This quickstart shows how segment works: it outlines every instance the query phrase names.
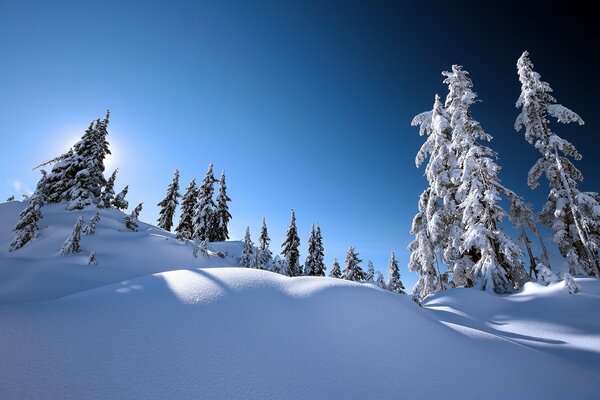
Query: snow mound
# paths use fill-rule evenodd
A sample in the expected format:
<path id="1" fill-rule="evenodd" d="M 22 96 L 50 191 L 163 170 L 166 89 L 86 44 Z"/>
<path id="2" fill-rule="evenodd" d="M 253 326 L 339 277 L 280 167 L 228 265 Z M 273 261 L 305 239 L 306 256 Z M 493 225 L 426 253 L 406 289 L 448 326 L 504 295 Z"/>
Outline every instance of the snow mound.
<path id="1" fill-rule="evenodd" d="M 434 314 L 442 311 L 418 307 L 409 297 L 380 290 L 373 285 L 319 277 L 289 278 L 265 271 L 239 268 L 175 270 L 124 281 L 52 301 L 15 304 L 0 306 L 0 384 L 4 398 L 71 399 L 135 398 L 222 399 L 396 399 L 400 398 L 443 399 L 595 399 L 600 388 L 599 376 L 574 363 L 490 333 L 484 337 L 459 333 L 434 319 Z M 477 291 L 451 291 L 428 302 L 430 308 L 461 301 L 464 294 L 494 306 L 490 299 L 503 299 Z M 596 298 L 589 299 L 594 308 L 581 309 L 579 316 L 594 314 L 600 304 Z M 596 282 L 583 282 L 583 291 L 600 289 Z M 540 297 L 541 301 L 556 299 L 551 293 Z"/>

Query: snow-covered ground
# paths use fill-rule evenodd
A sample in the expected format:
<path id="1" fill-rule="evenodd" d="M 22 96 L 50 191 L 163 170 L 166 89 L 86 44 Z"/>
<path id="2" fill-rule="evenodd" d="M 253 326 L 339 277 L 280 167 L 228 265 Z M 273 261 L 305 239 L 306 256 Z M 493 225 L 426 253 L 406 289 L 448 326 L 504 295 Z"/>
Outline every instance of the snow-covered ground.
<path id="1" fill-rule="evenodd" d="M 391 293 L 371 285 L 318 277 L 289 278 L 265 271 L 236 268 L 239 242 L 217 244 L 231 255 L 222 260 L 216 256 L 193 258 L 190 247 L 177 242 L 170 233 L 142 224 L 138 233 L 120 232 L 122 213 L 104 210 L 96 236 L 82 238 L 82 256 L 58 256 L 59 249 L 80 212 L 66 213 L 58 206 L 44 207 L 39 239 L 11 254 L 6 252 L 21 203 L 0 204 L 0 344 L 0 399 L 166 399 L 566 399 L 597 399 L 600 387 L 600 280 L 577 279 L 582 292 L 570 296 L 560 283 L 547 287 L 529 283 L 523 292 L 508 296 L 497 296 L 471 289 L 455 289 L 429 297 L 421 308 L 408 297 Z M 87 266 L 87 254 L 94 249 L 98 255 L 98 266 Z M 85 220 L 93 213 L 85 211 Z"/>

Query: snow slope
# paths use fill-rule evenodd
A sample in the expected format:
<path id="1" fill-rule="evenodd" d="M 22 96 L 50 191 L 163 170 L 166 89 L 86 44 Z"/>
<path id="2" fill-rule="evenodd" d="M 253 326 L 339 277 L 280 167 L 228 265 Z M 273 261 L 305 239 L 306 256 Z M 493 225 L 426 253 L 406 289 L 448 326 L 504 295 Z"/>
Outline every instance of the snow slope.
<path id="1" fill-rule="evenodd" d="M 569 296 L 559 283 L 548 288 L 530 284 L 518 295 L 497 296 L 470 289 L 451 290 L 428 298 L 425 307 L 419 307 L 406 296 L 386 292 L 372 285 L 318 277 L 289 278 L 265 271 L 230 267 L 204 268 L 218 265 L 235 265 L 240 243 L 220 243 L 219 247 L 232 255 L 224 260 L 217 257 L 192 258 L 190 247 L 179 244 L 170 234 L 147 225 L 137 233 L 115 231 L 122 216 L 114 210 L 103 216 L 96 236 L 83 238 L 84 252 L 97 250 L 99 266 L 87 267 L 84 256 L 57 256 L 60 246 L 78 215 L 56 208 L 44 211 L 47 227 L 23 254 L 0 252 L 0 292 L 5 304 L 0 306 L 0 399 L 75 399 L 339 399 L 597 399 L 600 388 L 600 320 L 600 280 L 578 279 L 583 292 Z M 0 248 L 9 245 L 5 217 L 16 220 L 19 204 L 0 205 Z"/>

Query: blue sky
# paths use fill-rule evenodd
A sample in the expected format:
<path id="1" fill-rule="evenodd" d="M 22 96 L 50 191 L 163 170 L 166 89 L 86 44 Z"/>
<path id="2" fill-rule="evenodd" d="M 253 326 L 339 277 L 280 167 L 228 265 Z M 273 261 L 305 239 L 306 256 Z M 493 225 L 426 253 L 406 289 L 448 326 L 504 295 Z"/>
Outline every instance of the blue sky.
<path id="1" fill-rule="evenodd" d="M 441 2 L 408 5 L 372 2 L 97 2 L 0 2 L 0 134 L 3 139 L 0 161 L 0 197 L 31 191 L 40 174 L 31 169 L 40 162 L 63 152 L 79 137 L 89 122 L 111 109 L 110 139 L 114 156 L 108 163 L 108 173 L 119 167 L 118 188 L 130 184 L 129 203 L 145 202 L 142 220 L 156 221 L 160 201 L 176 167 L 180 170 L 182 191 L 193 176 L 201 180 L 209 162 L 214 162 L 216 172 L 226 169 L 233 218 L 229 232 L 240 238 L 248 225 L 256 238 L 263 216 L 267 218 L 274 251 L 279 251 L 291 208 L 295 208 L 304 253 L 310 225 L 319 222 L 323 231 L 328 268 L 334 256 L 342 260 L 348 246 L 355 246 L 366 263 L 370 259 L 383 272 L 390 252 L 395 251 L 401 263 L 402 278 L 409 287 L 416 277 L 406 270 L 409 230 L 419 193 L 427 185 L 413 158 L 423 140 L 409 124 L 412 116 L 431 107 L 435 93 L 446 96 L 440 72 L 459 62 L 470 72 L 482 102 L 473 108 L 474 115 L 495 138 L 491 145 L 499 153 L 503 182 L 540 207 L 547 192 L 545 183 L 534 192 L 526 187 L 526 172 L 536 159 L 536 153 L 512 127 L 517 110 L 513 107 L 520 91 L 514 64 L 523 50 L 528 49 L 541 76 L 551 83 L 560 102 L 580 113 L 587 125 L 558 130 L 579 147 L 585 159 L 577 164 L 587 178 L 582 189 L 598 191 L 598 91 L 595 25 L 591 24 L 584 5 L 577 10 L 543 10 L 504 5 L 491 9 L 459 2 L 451 8 Z"/>

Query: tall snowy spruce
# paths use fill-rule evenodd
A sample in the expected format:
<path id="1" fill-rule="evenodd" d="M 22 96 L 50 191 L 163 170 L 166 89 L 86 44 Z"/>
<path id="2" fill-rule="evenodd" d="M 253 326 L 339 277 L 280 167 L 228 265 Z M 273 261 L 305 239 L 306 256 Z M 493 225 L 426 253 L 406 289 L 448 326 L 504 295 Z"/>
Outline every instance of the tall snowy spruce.
<path id="1" fill-rule="evenodd" d="M 342 276 L 341 266 L 340 265 L 338 260 L 336 259 L 333 260 L 332 268 L 330 272 L 329 276 L 333 278 L 341 278 Z"/>
<path id="2" fill-rule="evenodd" d="M 298 276 L 303 274 L 299 263 L 300 253 L 299 251 L 300 241 L 297 231 L 295 214 L 294 210 L 291 210 L 291 221 L 286 233 L 286 237 L 284 242 L 282 245 L 282 253 L 284 257 L 286 270 L 284 274 L 290 276 Z"/>
<path id="3" fill-rule="evenodd" d="M 115 194 L 114 187 L 118 170 L 119 169 L 115 169 L 109 178 L 107 182 L 102 191 L 98 205 L 98 207 L 103 208 L 111 208 L 113 202 L 115 198 Z"/>
<path id="4" fill-rule="evenodd" d="M 168 186 L 166 196 L 158 205 L 160 207 L 158 223 L 158 227 L 168 231 L 170 231 L 173 224 L 173 219 L 177 206 L 179 203 L 178 198 L 181 197 L 179 190 L 179 171 L 175 169 L 173 179 L 170 185 Z"/>
<path id="5" fill-rule="evenodd" d="M 500 182 L 498 175 L 500 168 L 495 161 L 497 154 L 482 143 L 491 141 L 492 138 L 471 115 L 470 108 L 476 101 L 477 97 L 467 71 L 463 70 L 461 66 L 454 65 L 451 72 L 444 72 L 449 90 L 445 105 L 449 117 L 452 134 L 451 148 L 458 154 L 457 162 L 461 172 L 460 185 L 456 193 L 456 198 L 461 215 L 461 219 L 464 229 L 460 239 L 460 252 L 469 257 L 472 264 L 466 271 L 466 285 L 498 293 L 508 293 L 521 286 L 528 279 L 520 258 L 522 252 L 519 246 L 501 230 L 500 224 L 506 215 L 500 204 L 503 194 L 508 191 Z M 455 269 L 453 276 L 457 273 Z"/>
<path id="6" fill-rule="evenodd" d="M 558 103 L 552 95 L 552 89 L 549 84 L 541 80 L 540 74 L 534 71 L 527 51 L 518 59 L 517 66 L 518 74 L 521 85 L 521 93 L 515 107 L 522 109 L 515 122 L 515 129 L 520 132 L 524 127 L 526 140 L 536 148 L 542 155 L 530 170 L 528 176 L 528 184 L 531 189 L 538 187 L 540 176 L 544 173 L 550 185 L 550 192 L 539 218 L 543 225 L 553 228 L 554 233 L 552 239 L 564 257 L 568 258 L 571 275 L 600 276 L 600 262 L 598 253 L 600 246 L 600 195 L 595 192 L 579 192 L 577 181 L 583 181 L 583 175 L 574 165 L 570 159 L 581 160 L 581 155 L 572 144 L 552 131 L 549 117 L 553 117 L 560 123 L 577 123 L 582 126 L 585 122 L 574 112 Z"/>
<path id="7" fill-rule="evenodd" d="M 342 278 L 347 280 L 356 281 L 363 281 L 365 277 L 364 270 L 359 266 L 362 261 L 358 256 L 360 255 L 355 251 L 354 247 L 349 247 L 349 248 L 346 254 L 345 263 L 345 268 L 342 272 Z"/>
<path id="8" fill-rule="evenodd" d="M 400 278 L 399 266 L 395 258 L 394 252 L 392 252 L 388 263 L 387 270 L 389 281 L 387 285 L 388 290 L 395 292 L 404 294 L 405 288 Z"/>
<path id="9" fill-rule="evenodd" d="M 61 256 L 78 253 L 81 251 L 80 241 L 83 225 L 83 218 L 80 216 L 76 222 L 71 234 L 64 242 L 60 252 Z"/>
<path id="10" fill-rule="evenodd" d="M 251 239 L 250 234 L 249 227 L 247 227 L 243 244 L 243 247 L 240 262 L 240 266 L 248 268 L 253 267 L 259 268 L 259 266 L 253 266 L 253 262 L 255 258 L 254 256 L 253 243 Z"/>
<path id="11" fill-rule="evenodd" d="M 264 268 L 270 264 L 272 260 L 272 253 L 269 248 L 269 244 L 271 239 L 269 237 L 266 222 L 264 217 L 262 222 L 261 232 L 259 240 L 258 253 L 259 257 L 259 261 L 261 268 Z"/>
<path id="12" fill-rule="evenodd" d="M 108 133 L 107 129 L 110 115 L 107 110 L 105 118 L 91 123 L 79 141 L 66 153 L 44 164 L 54 163 L 52 170 L 48 176 L 47 191 L 50 195 L 47 202 L 56 203 L 66 201 L 68 210 L 81 209 L 92 204 L 100 203 L 101 190 L 107 183 L 104 177 L 104 161 L 107 155 L 110 154 L 109 145 L 106 139 Z"/>
<path id="13" fill-rule="evenodd" d="M 308 255 L 305 264 L 305 275 L 310 276 L 325 276 L 324 253 L 320 228 L 317 224 L 317 226 L 311 225 L 311 230 L 308 242 Z"/>
<path id="14" fill-rule="evenodd" d="M 367 266 L 367 271 L 365 274 L 365 281 L 371 283 L 373 283 L 375 278 L 375 270 L 373 262 L 370 260 L 369 259 Z"/>
<path id="15" fill-rule="evenodd" d="M 130 215 L 126 215 L 124 219 L 125 227 L 129 230 L 133 231 L 137 231 L 138 229 L 138 221 L 139 215 L 141 212 L 143 208 L 143 203 L 139 203 L 134 209 Z"/>
<path id="16" fill-rule="evenodd" d="M 186 239 L 191 239 L 193 231 L 193 222 L 194 210 L 196 206 L 198 198 L 199 190 L 196 185 L 195 179 L 192 179 L 187 187 L 182 199 L 181 212 L 179 224 L 175 229 L 179 237 Z"/>
<path id="17" fill-rule="evenodd" d="M 46 179 L 46 176 L 43 172 L 42 177 L 38 183 L 35 191 L 29 199 L 27 207 L 20 213 L 20 217 L 14 229 L 15 233 L 15 237 L 9 247 L 9 251 L 14 251 L 24 246 L 37 236 L 38 228 L 37 223 L 42 217 L 41 208 L 44 204 L 43 198 L 44 198 L 43 192 Z"/>
<path id="18" fill-rule="evenodd" d="M 211 241 L 224 241 L 229 239 L 228 228 L 228 224 L 232 217 L 229 211 L 228 204 L 231 200 L 228 196 L 226 192 L 227 187 L 226 186 L 225 172 L 223 169 L 219 181 L 219 191 L 216 200 L 216 209 L 214 215 L 214 219 L 212 230 L 212 236 Z"/>
<path id="19" fill-rule="evenodd" d="M 193 239 L 203 240 L 207 239 L 210 241 L 213 228 L 215 205 L 213 198 L 213 194 L 214 190 L 213 185 L 215 181 L 213 173 L 213 164 L 210 163 L 207 171 L 200 187 L 199 186 L 198 200 L 194 210 L 193 223 L 193 230 L 192 235 Z"/>

